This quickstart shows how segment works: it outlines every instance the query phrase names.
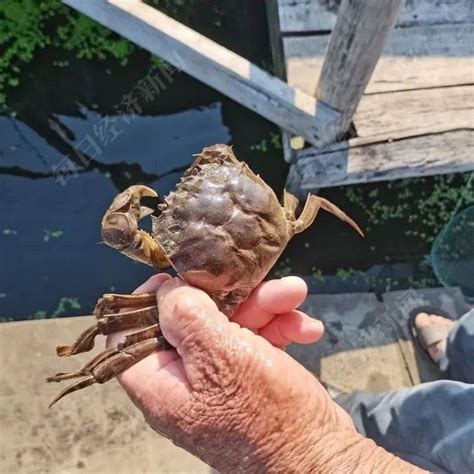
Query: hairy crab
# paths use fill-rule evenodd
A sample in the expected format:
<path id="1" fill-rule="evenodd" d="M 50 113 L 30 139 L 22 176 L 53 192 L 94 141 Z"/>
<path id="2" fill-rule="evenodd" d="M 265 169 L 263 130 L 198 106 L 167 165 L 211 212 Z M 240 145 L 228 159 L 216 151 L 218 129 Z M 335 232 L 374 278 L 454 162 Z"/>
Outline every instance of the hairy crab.
<path id="1" fill-rule="evenodd" d="M 345 213 L 324 198 L 309 195 L 299 218 L 294 215 L 299 201 L 285 190 L 282 206 L 271 188 L 244 163 L 238 160 L 228 145 L 216 145 L 204 149 L 185 173 L 175 190 L 156 207 L 148 203 L 159 195 L 150 188 L 140 185 L 133 186 L 116 196 L 102 220 L 102 240 L 129 257 L 161 270 L 172 266 L 181 278 L 190 284 L 207 292 L 224 314 L 231 316 L 236 308 L 265 277 L 285 248 L 290 239 L 310 226 L 321 208 L 332 213 L 352 226 L 362 235 L 361 230 Z M 167 344 L 160 332 L 158 311 L 154 294 L 123 295 L 106 294 L 97 302 L 94 313 L 96 323 L 84 332 L 71 346 L 57 346 L 57 356 L 69 356 L 91 350 L 97 334 L 107 335 L 123 330 L 138 328 L 116 347 L 105 350 L 76 372 L 57 374 L 47 379 L 55 382 L 75 378 L 81 378 L 61 392 L 50 405 L 70 393 L 96 383 L 106 382 L 156 350 L 166 348 Z M 138 220 L 151 215 L 152 223 L 152 235 L 138 228 Z"/>

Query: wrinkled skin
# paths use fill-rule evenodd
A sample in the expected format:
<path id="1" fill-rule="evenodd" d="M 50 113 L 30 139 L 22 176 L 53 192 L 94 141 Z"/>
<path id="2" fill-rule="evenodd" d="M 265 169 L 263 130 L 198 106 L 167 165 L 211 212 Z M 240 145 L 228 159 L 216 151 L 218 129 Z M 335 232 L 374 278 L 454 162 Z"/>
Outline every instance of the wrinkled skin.
<path id="1" fill-rule="evenodd" d="M 299 472 L 306 473 L 361 472 L 418 472 L 414 468 L 394 457 L 357 433 L 349 416 L 333 402 L 316 378 L 283 351 L 269 344 L 282 344 L 280 336 L 301 338 L 306 342 L 314 341 L 322 335 L 322 326 L 316 326 L 310 335 L 303 314 L 298 326 L 290 324 L 294 310 L 307 293 L 304 282 L 295 277 L 262 283 L 236 312 L 232 319 L 251 326 L 259 335 L 228 320 L 211 299 L 202 291 L 187 285 L 180 279 L 161 274 L 153 277 L 140 288 L 139 292 L 156 292 L 163 334 L 176 349 L 152 354 L 119 376 L 120 382 L 152 428 L 223 473 Z M 112 348 L 121 338 L 116 334 L 107 341 Z M 279 321 L 279 335 L 270 329 Z M 273 311 L 287 311 L 284 315 L 274 315 Z"/>
<path id="2" fill-rule="evenodd" d="M 319 425 L 327 425 L 333 428 L 342 421 L 343 425 L 353 429 L 351 419 L 332 402 L 314 377 L 283 351 L 275 350 L 268 342 L 249 331 L 229 322 L 212 301 L 200 290 L 189 287 L 177 278 L 164 283 L 158 293 L 158 308 L 163 318 L 162 325 L 166 338 L 177 351 L 162 352 L 158 357 L 152 356 L 122 375 L 121 382 L 129 394 L 144 410 L 145 417 L 155 430 L 173 438 L 178 444 L 193 452 L 217 468 L 226 472 L 265 472 L 268 468 L 267 461 L 277 452 L 280 459 L 299 450 L 290 440 L 300 440 L 302 449 L 306 449 L 305 438 L 311 439 Z M 267 432 L 278 433 L 278 439 L 268 439 Z M 261 459 L 253 454 L 256 445 L 261 452 Z M 315 399 L 316 404 L 301 404 L 300 400 L 310 401 Z M 244 462 L 245 457 L 252 458 L 248 465 Z M 306 429 L 313 427 L 313 433 Z"/>
<path id="3" fill-rule="evenodd" d="M 177 187 L 157 208 L 148 202 L 157 198 L 156 192 L 144 186 L 132 186 L 116 197 L 105 214 L 101 224 L 103 241 L 129 257 L 159 269 L 173 267 L 183 281 L 206 292 L 224 314 L 230 317 L 268 273 L 292 237 L 312 224 L 320 208 L 332 213 L 362 233 L 356 224 L 336 206 L 323 198 L 309 195 L 300 216 L 296 217 L 297 199 L 285 191 L 282 206 L 271 188 L 244 163 L 239 162 L 228 145 L 216 145 L 204 149 L 184 175 Z M 104 383 L 127 369 L 151 353 L 169 346 L 160 329 L 158 310 L 154 295 L 112 295 L 103 296 L 98 302 L 94 312 L 96 324 L 88 329 L 71 345 L 57 347 L 58 356 L 69 356 L 92 349 L 97 334 L 109 335 L 122 330 L 136 329 L 123 343 L 99 355 L 76 372 L 57 374 L 47 380 L 53 382 L 77 378 L 82 379 L 63 390 L 53 402 L 72 392 L 96 383 Z M 153 231 L 152 235 L 138 228 L 138 220 L 152 215 Z"/>

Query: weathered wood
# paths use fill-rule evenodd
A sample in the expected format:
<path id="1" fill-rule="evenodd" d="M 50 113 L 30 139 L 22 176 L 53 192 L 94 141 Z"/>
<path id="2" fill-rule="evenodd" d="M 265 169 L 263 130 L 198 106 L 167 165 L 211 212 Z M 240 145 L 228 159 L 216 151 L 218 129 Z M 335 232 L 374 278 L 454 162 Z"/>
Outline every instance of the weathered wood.
<path id="1" fill-rule="evenodd" d="M 334 27 L 340 0 L 279 0 L 279 14 L 282 33 L 330 31 Z M 397 24 L 404 26 L 470 22 L 474 20 L 474 12 L 472 0 L 426 0 L 408 0 L 401 13 Z"/>
<path id="2" fill-rule="evenodd" d="M 474 24 L 419 26 L 397 29 L 392 32 L 382 55 L 364 93 L 369 93 L 460 85 L 474 83 Z M 292 86 L 298 88 L 311 95 L 314 94 L 330 35 L 293 37 L 284 38 L 284 48 L 287 66 L 288 83 Z"/>
<path id="3" fill-rule="evenodd" d="M 280 27 L 278 11 L 278 0 L 266 0 L 267 21 L 269 30 L 270 42 L 274 70 L 276 76 L 286 82 L 287 82 L 285 60 L 283 46 L 283 41 L 280 32 Z M 293 152 L 291 146 L 291 133 L 281 128 L 283 155 L 286 162 L 291 162 L 293 158 Z"/>
<path id="4" fill-rule="evenodd" d="M 275 75 L 284 81 L 286 81 L 286 72 L 285 61 L 282 38 L 280 34 L 280 26 L 278 10 L 278 0 L 266 0 L 266 5 L 267 19 L 273 63 Z"/>
<path id="5" fill-rule="evenodd" d="M 322 187 L 467 171 L 473 171 L 474 119 L 474 49 L 473 32 L 474 12 L 472 0 L 437 0 L 435 6 L 433 0 L 408 0 L 396 23 L 400 26 L 393 32 L 361 100 L 353 119 L 358 136 L 349 142 L 337 143 L 323 150 L 310 148 L 297 152 L 290 173 L 288 183 L 296 193 Z M 330 33 L 334 27 L 340 0 L 278 0 L 281 33 L 283 38 L 288 83 L 312 95 L 316 92 L 318 76 L 322 70 Z M 354 80 L 362 90 L 360 79 L 351 70 L 351 66 L 367 72 L 368 66 L 354 60 L 355 54 L 337 43 L 332 49 L 339 58 L 341 75 L 334 71 L 331 79 L 326 82 L 336 101 L 327 103 L 340 109 L 348 102 L 344 93 Z M 371 37 L 375 22 L 364 26 L 352 16 L 353 21 Z M 343 0 L 354 8 L 367 7 L 368 1 Z M 366 51 L 371 47 L 363 44 L 358 50 Z M 343 27 L 340 42 L 349 30 Z M 379 1 L 373 10 L 388 3 Z M 340 10 L 341 14 L 348 15 L 346 7 Z"/>
<path id="6" fill-rule="evenodd" d="M 291 144 L 292 135 L 288 132 L 282 129 L 281 128 L 282 143 L 283 155 L 284 159 L 287 163 L 291 163 L 293 161 L 295 154 L 295 152 L 292 147 Z"/>
<path id="7" fill-rule="evenodd" d="M 281 32 L 285 34 L 289 34 L 301 32 L 329 32 L 335 26 L 337 11 L 341 0 L 278 0 L 279 6 L 279 16 Z"/>
<path id="8" fill-rule="evenodd" d="M 291 166 L 287 187 L 297 193 L 307 192 L 318 188 L 396 179 L 474 171 L 474 161 L 472 153 L 474 134 L 473 130 L 459 130 L 404 139 L 388 143 L 369 143 L 365 145 L 357 144 L 357 139 L 334 145 L 327 151 L 319 152 L 311 148 L 299 152 L 298 162 Z"/>
<path id="9" fill-rule="evenodd" d="M 319 147 L 333 139 L 327 132 L 331 130 L 330 124 L 338 118 L 338 114 L 323 104 L 317 104 L 314 98 L 300 91 L 292 89 L 288 84 L 264 71 L 240 56 L 232 52 L 162 13 L 156 9 L 137 0 L 63 0 L 66 4 L 78 10 L 151 52 L 165 59 L 170 63 L 289 131 L 304 136 L 307 141 Z"/>
<path id="10" fill-rule="evenodd" d="M 336 24 L 331 35 L 316 92 L 316 97 L 325 104 L 341 112 L 342 116 L 336 135 L 341 135 L 346 131 L 351 121 L 352 116 L 368 83 L 373 71 L 382 52 L 386 41 L 396 21 L 404 0 L 386 0 L 382 2 L 378 0 L 342 0 Z"/>
<path id="11" fill-rule="evenodd" d="M 385 140 L 420 135 L 427 133 L 435 133 L 464 128 L 474 128 L 474 85 L 433 89 L 405 91 L 367 95 L 363 97 L 354 117 L 354 122 L 358 137 Z"/>

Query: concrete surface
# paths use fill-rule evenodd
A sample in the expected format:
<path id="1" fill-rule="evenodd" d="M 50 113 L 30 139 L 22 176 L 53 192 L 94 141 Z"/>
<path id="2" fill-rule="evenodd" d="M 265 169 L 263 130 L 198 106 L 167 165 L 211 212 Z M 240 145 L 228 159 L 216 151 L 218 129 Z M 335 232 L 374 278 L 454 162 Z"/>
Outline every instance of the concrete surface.
<path id="1" fill-rule="evenodd" d="M 438 370 L 427 357 L 415 350 L 408 326 L 409 315 L 412 310 L 427 305 L 440 308 L 455 319 L 468 310 L 459 288 L 435 288 L 420 290 L 404 290 L 382 294 L 382 303 L 371 293 L 357 293 L 333 295 L 310 295 L 302 307 L 305 311 L 324 322 L 326 332 L 321 341 L 309 346 L 293 346 L 289 348 L 289 353 L 300 361 L 323 381 L 342 391 L 361 389 L 372 391 L 379 391 L 414 385 L 423 381 L 436 380 L 440 375 Z"/>
<path id="2" fill-rule="evenodd" d="M 58 359 L 53 348 L 59 343 L 69 343 L 92 322 L 88 317 L 6 323 L 0 325 L 0 473 L 202 473 L 211 473 L 211 469 L 148 428 L 141 415 L 128 400 L 116 381 L 77 392 L 48 410 L 48 404 L 64 384 L 45 384 L 48 375 L 78 367 L 91 358 L 91 353 L 68 359 Z M 431 363 L 413 350 L 406 322 L 411 309 L 427 303 L 440 307 L 454 317 L 459 317 L 466 308 L 458 289 L 435 289 L 429 290 L 387 293 L 383 297 L 383 302 L 378 301 L 373 294 L 365 293 L 338 295 L 310 295 L 304 305 L 305 310 L 325 322 L 326 334 L 317 345 L 289 347 L 289 352 L 325 382 L 346 391 L 358 388 L 376 391 L 416 384 L 421 380 L 431 380 L 438 376 Z"/>
<path id="3" fill-rule="evenodd" d="M 115 380 L 100 386 L 94 386 L 76 393 L 49 409 L 48 404 L 64 384 L 47 384 L 44 378 L 59 371 L 77 368 L 92 357 L 90 353 L 69 359 L 57 359 L 54 349 L 56 344 L 70 342 L 92 322 L 89 318 L 68 318 L 63 319 L 6 323 L 0 325 L 0 453 L 0 473 L 164 473 L 210 473 L 211 469 L 148 428 L 141 415 L 128 399 Z"/>
<path id="4" fill-rule="evenodd" d="M 385 313 L 385 306 L 377 300 L 372 293 L 355 293 L 351 294 L 309 296 L 303 306 L 306 312 L 323 321 L 325 328 L 325 334 L 320 342 L 309 346 L 292 346 L 289 350 L 290 354 L 299 360 L 322 380 L 343 391 L 357 389 L 382 390 L 411 384 L 411 380 L 406 368 L 395 336 Z"/>

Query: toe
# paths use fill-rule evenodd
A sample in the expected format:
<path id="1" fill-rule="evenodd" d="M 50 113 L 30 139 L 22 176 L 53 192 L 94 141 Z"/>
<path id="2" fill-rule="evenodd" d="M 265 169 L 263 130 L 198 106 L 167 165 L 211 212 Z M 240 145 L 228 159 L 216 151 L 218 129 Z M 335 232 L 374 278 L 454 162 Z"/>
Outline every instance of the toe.
<path id="1" fill-rule="evenodd" d="M 430 317 L 430 323 L 433 324 L 439 324 L 443 325 L 450 326 L 454 323 L 449 319 L 448 318 L 433 314 L 431 314 Z"/>
<path id="2" fill-rule="evenodd" d="M 425 312 L 421 312 L 415 316 L 415 326 L 419 331 L 429 326 L 434 325 L 452 326 L 453 322 L 449 319 L 435 314 L 429 314 Z M 441 358 L 446 349 L 446 339 L 442 339 L 427 346 L 426 349 L 432 359 L 436 362 Z"/>
<path id="3" fill-rule="evenodd" d="M 415 326 L 420 329 L 429 325 L 430 325 L 430 317 L 427 313 L 423 312 L 421 312 L 415 316 Z"/>

